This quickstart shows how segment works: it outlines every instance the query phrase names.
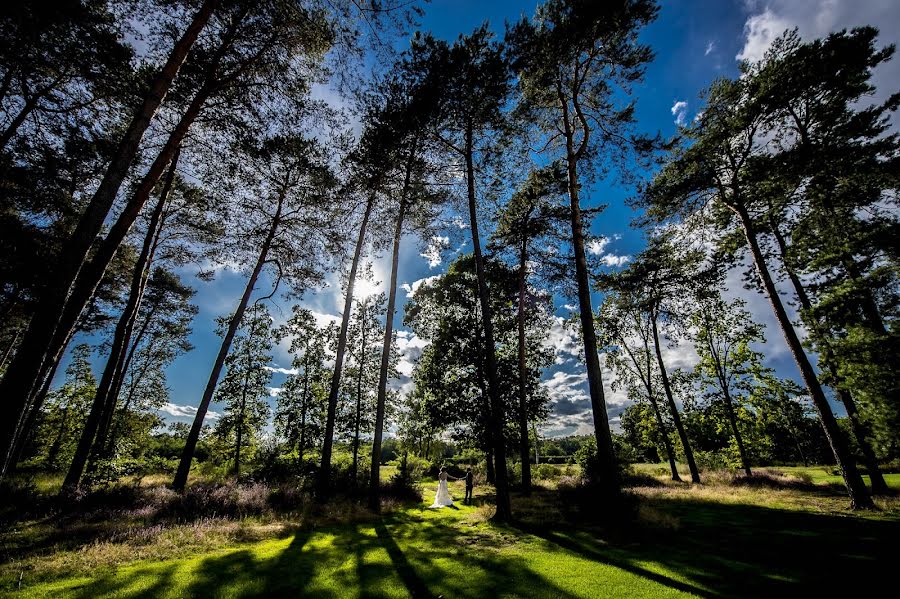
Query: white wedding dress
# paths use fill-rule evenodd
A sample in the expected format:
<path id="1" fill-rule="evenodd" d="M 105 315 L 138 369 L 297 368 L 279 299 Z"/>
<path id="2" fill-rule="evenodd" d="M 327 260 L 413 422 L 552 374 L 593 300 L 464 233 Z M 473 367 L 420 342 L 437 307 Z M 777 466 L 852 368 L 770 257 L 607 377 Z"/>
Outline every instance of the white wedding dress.
<path id="1" fill-rule="evenodd" d="M 440 508 L 452 506 L 453 502 L 448 490 L 447 479 L 447 474 L 442 472 L 439 476 L 439 482 L 434 502 L 430 507 L 433 508 Z"/>

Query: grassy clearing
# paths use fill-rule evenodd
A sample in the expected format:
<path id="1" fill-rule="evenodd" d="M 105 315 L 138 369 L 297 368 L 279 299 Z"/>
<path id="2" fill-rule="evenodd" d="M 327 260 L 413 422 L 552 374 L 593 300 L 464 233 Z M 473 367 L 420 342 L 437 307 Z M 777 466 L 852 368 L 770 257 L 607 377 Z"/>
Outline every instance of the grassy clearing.
<path id="1" fill-rule="evenodd" d="M 493 510 L 485 488 L 477 488 L 475 505 L 429 510 L 436 485 L 425 484 L 423 503 L 394 510 L 380 518 L 344 508 L 296 522 L 250 519 L 175 526 L 147 536 L 142 544 L 137 532 L 61 550 L 50 541 L 45 553 L 1 567 L 3 589 L 15 589 L 22 574 L 21 596 L 33 597 L 210 597 L 307 595 L 321 597 L 418 597 L 422 596 L 467 597 L 668 597 L 672 596 L 751 597 L 763 595 L 834 593 L 856 584 L 860 591 L 891 582 L 896 540 L 900 534 L 900 507 L 895 499 L 883 503 L 881 512 L 852 514 L 846 510 L 846 499 L 830 485 L 772 473 L 751 484 L 727 474 L 707 474 L 708 485 L 694 486 L 667 482 L 661 475 L 630 491 L 641 499 L 636 518 L 618 526 L 566 521 L 556 492 L 540 488 L 529 498 L 514 496 L 514 508 L 520 519 L 515 525 L 499 526 L 489 523 Z M 450 484 L 455 498 L 464 495 L 461 483 Z"/>

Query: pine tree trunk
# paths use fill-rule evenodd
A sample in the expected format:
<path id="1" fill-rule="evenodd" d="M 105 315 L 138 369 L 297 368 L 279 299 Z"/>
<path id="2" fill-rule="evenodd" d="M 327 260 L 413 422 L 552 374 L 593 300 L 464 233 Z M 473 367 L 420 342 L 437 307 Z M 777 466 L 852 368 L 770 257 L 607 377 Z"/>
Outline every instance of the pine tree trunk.
<path id="1" fill-rule="evenodd" d="M 53 340 L 68 297 L 110 210 L 137 152 L 144 133 L 167 94 L 172 83 L 194 43 L 219 3 L 218 0 L 206 0 L 194 16 L 191 23 L 173 48 L 166 63 L 151 85 L 115 152 L 104 176 L 75 230 L 60 253 L 59 262 L 48 279 L 54 283 L 39 300 L 22 345 L 0 384 L 0 396 L 8 402 L 7 415 L 0 423 L 0 448 L 4 473 L 13 444 L 17 425 L 39 382 L 39 373 L 46 370 L 44 363 L 53 353 Z"/>
<path id="2" fill-rule="evenodd" d="M 644 344 L 643 351 L 647 366 L 646 379 L 642 373 L 642 369 L 641 365 L 627 345 L 624 339 L 620 338 L 621 347 L 623 347 L 640 375 L 652 407 L 667 454 L 673 481 L 681 482 L 681 478 L 676 466 L 675 454 L 662 413 L 655 395 L 652 384 L 652 359 L 650 353 L 649 345 L 645 335 L 643 339 Z"/>
<path id="3" fill-rule="evenodd" d="M 98 458 L 106 445 L 108 430 L 118 397 L 110 392 L 114 387 L 114 382 L 125 356 L 136 316 L 141 303 L 159 235 L 160 221 L 173 184 L 179 151 L 176 149 L 157 203 L 152 213 L 141 251 L 135 265 L 130 287 L 129 296 L 115 329 L 112 346 L 96 394 L 63 486 L 64 492 L 71 492 L 79 486 L 86 465 L 91 454 Z"/>
<path id="4" fill-rule="evenodd" d="M 851 423 L 851 427 L 864 458 L 864 462 L 869 473 L 873 495 L 888 495 L 890 491 L 880 470 L 877 459 L 867 437 L 868 433 L 866 425 L 860 421 L 855 402 L 849 390 L 843 388 L 835 366 L 828 336 L 817 323 L 810 320 L 810 327 L 817 338 L 823 364 L 829 372 L 835 383 L 835 390 L 839 398 L 844 405 Z M 779 249 L 782 266 L 792 284 L 801 307 L 804 311 L 811 315 L 812 301 L 799 277 L 789 265 L 787 259 L 787 243 L 772 214 L 770 205 L 769 224 Z M 873 323 L 873 331 L 878 332 Z"/>
<path id="5" fill-rule="evenodd" d="M 374 191 L 369 195 L 361 224 L 349 273 L 343 314 L 336 352 L 335 364 L 329 392 L 326 423 L 316 495 L 319 501 L 325 501 L 330 494 L 331 462 L 336 415 L 337 401 L 339 392 L 344 356 L 346 349 L 349 320 L 352 308 L 353 292 L 358 266 L 365 240 L 366 231 L 376 197 Z"/>
<path id="6" fill-rule="evenodd" d="M 11 342 L 8 344 L 3 356 L 0 360 L 0 370 L 7 362 L 12 353 L 15 348 L 21 334 L 21 331 L 17 331 Z"/>
<path id="7" fill-rule="evenodd" d="M 594 424 L 594 430 L 598 455 L 599 479 L 593 482 L 597 482 L 608 496 L 613 497 L 621 492 L 617 461 L 610 431 L 595 330 L 589 276 L 584 241 L 584 228 L 579 196 L 580 187 L 577 170 L 578 157 L 574 145 L 574 133 L 569 118 L 568 102 L 563 97 L 560 90 L 559 97 L 563 115 L 567 164 L 568 189 L 573 248 L 581 325 L 590 398 Z"/>
<path id="8" fill-rule="evenodd" d="M 527 267 L 527 240 L 523 238 L 520 251 L 518 284 L 519 288 L 517 314 L 518 336 L 518 377 L 519 413 L 520 453 L 522 485 L 522 490 L 525 495 L 530 495 L 531 485 L 530 450 L 528 432 L 527 395 L 526 385 L 527 381 L 526 340 L 525 329 L 525 306 Z"/>
<path id="9" fill-rule="evenodd" d="M 664 390 L 671 415 L 683 447 L 693 483 L 700 483 L 701 481 L 699 473 L 690 442 L 680 416 L 671 390 L 671 386 L 668 375 L 662 356 L 655 311 L 653 311 L 650 315 L 656 359 L 661 375 Z"/>
<path id="10" fill-rule="evenodd" d="M 746 452 L 742 436 L 739 430 L 737 420 L 731 395 L 726 381 L 720 379 L 720 386 L 724 396 L 726 410 L 733 435 L 737 444 L 742 465 L 745 473 L 748 477 L 752 475 L 749 459 Z"/>
<path id="11" fill-rule="evenodd" d="M 304 357 L 304 384 L 301 401 L 301 411 L 300 434 L 298 449 L 298 462 L 302 467 L 306 440 L 305 436 L 306 430 L 306 421 L 308 396 L 309 376 L 309 361 L 308 354 L 309 346 L 307 341 L 307 353 Z"/>
<path id="12" fill-rule="evenodd" d="M 280 224 L 285 191 L 278 198 L 277 208 L 266 237 L 262 245 L 253 271 L 248 281 L 239 304 L 230 321 L 215 361 L 189 433 L 172 486 L 178 492 L 184 491 L 187 481 L 196 447 L 206 414 L 220 376 L 223 365 L 243 316 L 259 276 L 266 261 L 270 247 Z"/>
<path id="13" fill-rule="evenodd" d="M 35 396 L 34 400 L 28 408 L 15 439 L 13 448 L 9 458 L 8 472 L 15 471 L 15 470 L 30 436 L 34 430 L 35 424 L 41 412 L 43 404 L 49 393 L 52 382 L 58 369 L 60 363 L 59 359 L 53 361 L 49 371 L 46 375 L 39 391 Z M 66 341 L 66 347 L 71 339 Z"/>
<path id="14" fill-rule="evenodd" d="M 789 349 L 794 359 L 819 415 L 825 433 L 837 463 L 841 470 L 853 509 L 873 509 L 874 504 L 862 479 L 813 368 L 792 325 L 770 274 L 756 236 L 752 219 L 742 203 L 735 203 L 727 205 L 738 217 L 753 258 L 755 268 Z"/>
<path id="15" fill-rule="evenodd" d="M 380 464 L 386 400 L 386 389 L 390 362 L 391 346 L 393 338 L 393 324 L 396 306 L 396 301 L 399 255 L 403 229 L 407 206 L 407 199 L 411 178 L 413 161 L 416 154 L 417 139 L 413 141 L 407 164 L 393 239 L 390 284 L 388 292 L 388 299 L 377 394 L 376 410 L 370 470 L 369 508 L 376 512 L 380 511 Z"/>
<path id="16" fill-rule="evenodd" d="M 470 125 L 465 132 L 465 153 L 468 203 L 471 234 L 474 252 L 485 344 L 485 356 L 490 404 L 488 427 L 491 432 L 496 471 L 495 473 L 496 507 L 495 519 L 500 522 L 507 522 L 512 518 L 506 467 L 505 442 L 503 432 L 503 408 L 500 393 L 491 307 L 478 229 L 476 205 L 473 157 L 473 132 Z"/>
<path id="17" fill-rule="evenodd" d="M 359 370 L 357 378 L 357 392 L 355 418 L 355 428 L 353 449 L 352 470 L 352 484 L 356 486 L 358 479 L 358 457 L 360 433 L 361 408 L 362 400 L 362 382 L 365 365 L 365 343 L 366 339 L 365 302 L 360 305 L 361 317 L 361 340 Z"/>

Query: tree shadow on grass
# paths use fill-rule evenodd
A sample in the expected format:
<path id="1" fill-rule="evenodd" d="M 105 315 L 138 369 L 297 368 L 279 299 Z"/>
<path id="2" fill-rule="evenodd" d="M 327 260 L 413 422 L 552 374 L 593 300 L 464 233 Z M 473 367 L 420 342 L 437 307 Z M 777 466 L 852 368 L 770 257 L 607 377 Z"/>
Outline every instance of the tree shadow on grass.
<path id="1" fill-rule="evenodd" d="M 747 505 L 698 502 L 667 499 L 658 503 L 665 511 L 679 517 L 679 530 L 637 530 L 627 539 L 601 540 L 594 534 L 570 527 L 518 524 L 520 529 L 593 560 L 609 564 L 678 589 L 708 597 L 748 597 L 819 594 L 830 597 L 843 588 L 857 592 L 875 588 L 879 581 L 886 582 L 896 564 L 896 539 L 900 537 L 900 522 L 775 509 Z M 687 581 L 661 580 L 662 575 L 646 570 L 646 562 L 658 563 Z"/>

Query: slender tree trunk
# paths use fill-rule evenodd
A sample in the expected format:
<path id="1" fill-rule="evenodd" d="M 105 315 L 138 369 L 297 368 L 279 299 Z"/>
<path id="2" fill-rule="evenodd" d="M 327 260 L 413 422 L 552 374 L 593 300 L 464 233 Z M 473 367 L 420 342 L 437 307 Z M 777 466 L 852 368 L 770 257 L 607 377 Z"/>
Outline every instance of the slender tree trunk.
<path id="1" fill-rule="evenodd" d="M 512 518 L 506 468 L 505 441 L 503 433 L 503 408 L 500 393 L 491 307 L 478 229 L 475 189 L 473 157 L 473 131 L 470 125 L 465 132 L 465 153 L 468 200 L 471 234 L 474 252 L 485 342 L 485 356 L 490 403 L 489 420 L 496 470 L 495 474 L 496 506 L 495 519 L 500 522 L 508 521 Z"/>
<path id="2" fill-rule="evenodd" d="M 750 464 L 746 451 L 742 436 L 739 430 L 733 402 L 726 382 L 720 379 L 720 385 L 725 401 L 726 410 L 733 435 L 738 446 L 739 454 L 744 471 L 747 476 L 752 476 Z"/>
<path id="3" fill-rule="evenodd" d="M 13 338 L 11 342 L 8 344 L 3 356 L 0 360 L 0 370 L 6 365 L 7 361 L 15 348 L 21 334 L 21 331 L 17 331 Z"/>
<path id="4" fill-rule="evenodd" d="M 347 333 L 353 298 L 353 293 L 358 266 L 365 240 L 366 231 L 376 197 L 374 190 L 369 195 L 361 224 L 349 273 L 343 314 L 336 352 L 335 364 L 329 392 L 326 423 L 317 490 L 317 498 L 323 502 L 330 494 L 331 462 L 337 403 L 339 391 L 344 357 L 347 341 Z"/>
<path id="5" fill-rule="evenodd" d="M 656 358 L 661 375 L 664 390 L 672 418 L 683 447 L 693 483 L 700 483 L 701 481 L 699 473 L 688 436 L 684 427 L 673 396 L 667 371 L 662 356 L 655 311 L 650 315 Z"/>
<path id="6" fill-rule="evenodd" d="M 830 374 L 835 383 L 834 387 L 838 397 L 844 405 L 851 423 L 851 427 L 864 458 L 864 462 L 869 473 L 873 495 L 887 495 L 890 491 L 880 470 L 877 459 L 867 438 L 868 430 L 864 423 L 860 420 L 854 399 L 849 391 L 843 387 L 835 366 L 828 336 L 818 323 L 813 321 L 811 315 L 812 301 L 799 277 L 787 261 L 787 243 L 769 208 L 769 224 L 779 250 L 782 266 L 792 284 L 801 307 L 810 316 L 809 323 L 817 338 L 823 364 Z M 877 322 L 872 323 L 872 314 L 869 315 L 870 324 L 873 330 L 878 333 L 877 326 L 881 321 L 876 309 Z M 881 328 L 882 335 L 884 331 L 882 323 Z"/>
<path id="7" fill-rule="evenodd" d="M 304 358 L 304 386 L 301 401 L 301 411 L 300 436 L 298 450 L 298 463 L 302 466 L 306 440 L 305 436 L 307 405 L 308 399 L 309 373 L 308 342 L 307 344 L 307 353 Z"/>
<path id="8" fill-rule="evenodd" d="M 736 203 L 728 206 L 738 216 L 759 277 L 789 349 L 793 356 L 818 413 L 825 433 L 837 463 L 841 470 L 853 509 L 873 509 L 874 504 L 855 463 L 814 370 L 790 321 L 767 266 L 754 229 L 752 219 L 743 204 Z"/>
<path id="9" fill-rule="evenodd" d="M 620 344 L 625 350 L 639 374 L 648 396 L 649 401 L 653 410 L 665 447 L 673 481 L 681 482 L 681 478 L 678 472 L 675 459 L 675 455 L 662 414 L 655 396 L 652 384 L 652 359 L 650 353 L 649 344 L 645 335 L 643 338 L 643 351 L 647 366 L 646 379 L 642 373 L 642 366 L 628 346 L 623 338 L 619 339 Z"/>
<path id="10" fill-rule="evenodd" d="M 353 449 L 352 472 L 352 482 L 355 487 L 358 480 L 358 456 L 360 432 L 361 407 L 362 399 L 362 384 L 363 374 L 365 367 L 365 345 L 366 340 L 365 303 L 360 305 L 361 319 L 361 340 L 359 369 L 357 379 L 357 392 L 355 416 L 355 428 Z"/>
<path id="11" fill-rule="evenodd" d="M 653 395 L 649 395 L 652 408 L 654 412 L 663 441 L 671 471 L 671 477 L 673 481 L 681 482 L 682 480 L 678 471 L 675 459 L 675 453 L 665 425 L 658 403 Z"/>
<path id="12" fill-rule="evenodd" d="M 414 139 L 407 164 L 394 233 L 392 251 L 392 260 L 386 317 L 378 384 L 375 420 L 370 471 L 369 508 L 376 512 L 380 511 L 380 463 L 385 411 L 387 383 L 393 334 L 393 325 L 396 303 L 399 254 L 404 222 L 406 214 L 409 189 L 418 140 Z"/>
<path id="13" fill-rule="evenodd" d="M 62 440 L 67 430 L 69 409 L 66 406 L 62 411 L 59 428 L 56 437 L 48 450 L 47 459 L 47 465 L 51 470 L 56 468 L 56 460 L 62 445 Z"/>
<path id="14" fill-rule="evenodd" d="M 527 379 L 526 341 L 525 328 L 525 301 L 527 281 L 527 240 L 523 238 L 520 249 L 518 281 L 519 288 L 517 314 L 518 336 L 518 377 L 519 413 L 520 453 L 522 484 L 523 493 L 527 496 L 531 491 L 531 480 L 530 453 L 528 432 L 527 393 L 526 387 Z"/>
<path id="15" fill-rule="evenodd" d="M 14 440 L 13 448 L 10 454 L 8 467 L 10 471 L 15 470 L 36 423 L 49 392 L 61 361 L 61 357 L 71 340 L 71 334 L 58 355 L 49 363 L 47 372 L 42 375 L 42 383 L 34 398 L 26 408 L 26 412 L 22 421 L 19 426 L 18 432 Z"/>
<path id="16" fill-rule="evenodd" d="M 236 431 L 236 442 L 234 460 L 234 473 L 236 477 L 240 477 L 240 472 L 241 450 L 243 442 L 243 433 L 246 405 L 246 398 L 249 372 L 245 372 L 239 414 Z"/>
<path id="17" fill-rule="evenodd" d="M 216 358 L 187 439 L 172 486 L 177 492 L 182 492 L 185 488 L 194 454 L 206 414 L 220 376 L 225 359 L 230 349 L 234 337 L 246 310 L 248 303 L 267 258 L 268 253 L 281 221 L 283 203 L 286 192 L 282 192 L 278 199 L 277 209 L 262 245 L 253 271 L 248 281 L 237 309 L 232 317 Z"/>
<path id="18" fill-rule="evenodd" d="M 53 355 L 53 339 L 69 294 L 103 225 L 136 154 L 144 133 L 169 90 L 188 53 L 218 4 L 218 0 L 205 0 L 188 27 L 175 45 L 160 73 L 156 76 L 118 146 L 99 186 L 73 233 L 62 250 L 52 276 L 53 284 L 39 301 L 22 345 L 0 384 L 0 396 L 8 402 L 7 415 L 0 424 L 0 448 L 3 458 L 3 474 L 8 463 L 7 457 L 12 448 L 18 422 L 39 383 L 38 379 L 48 355 Z"/>
<path id="19" fill-rule="evenodd" d="M 573 249 L 576 272 L 580 317 L 588 382 L 599 462 L 599 480 L 596 481 L 610 497 L 620 494 L 620 483 L 616 457 L 609 425 L 609 421 L 603 386 L 593 315 L 589 277 L 584 241 L 584 229 L 579 197 L 580 187 L 577 170 L 578 159 L 574 145 L 574 133 L 569 118 L 568 104 L 560 95 L 566 138 L 568 187 Z"/>
<path id="20" fill-rule="evenodd" d="M 140 254 L 135 265 L 128 299 L 115 329 L 112 346 L 96 394 L 63 486 L 64 490 L 71 491 L 79 486 L 87 462 L 92 453 L 98 458 L 106 445 L 109 427 L 118 397 L 111 392 L 114 387 L 114 380 L 124 360 L 136 316 L 142 299 L 158 239 L 161 219 L 173 184 L 179 151 L 176 149 L 157 203 L 152 213 Z"/>
<path id="21" fill-rule="evenodd" d="M 537 430 L 535 425 L 532 421 L 532 429 L 535 439 L 535 464 L 540 466 L 539 449 L 539 438 Z"/>

